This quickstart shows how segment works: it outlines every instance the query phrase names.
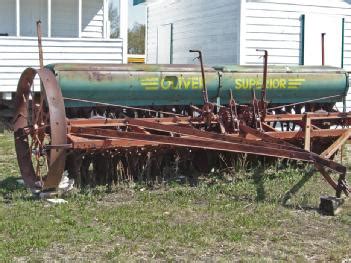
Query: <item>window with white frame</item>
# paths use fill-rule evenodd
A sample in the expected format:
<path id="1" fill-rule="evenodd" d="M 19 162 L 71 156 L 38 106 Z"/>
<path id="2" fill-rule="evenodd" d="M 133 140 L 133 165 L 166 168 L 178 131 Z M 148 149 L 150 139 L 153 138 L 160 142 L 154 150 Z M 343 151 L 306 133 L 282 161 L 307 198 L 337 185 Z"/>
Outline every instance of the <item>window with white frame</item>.
<path id="1" fill-rule="evenodd" d="M 51 0 L 51 37 L 78 37 L 79 35 L 78 15 L 79 5 L 79 0 Z"/>
<path id="2" fill-rule="evenodd" d="M 39 19 L 41 23 L 43 37 L 88 38 L 110 38 L 109 6 L 114 7 L 119 6 L 115 3 L 110 5 L 108 0 L 0 0 L 0 36 L 35 37 L 37 34 L 36 23 Z M 117 15 L 112 18 L 118 20 Z"/>
<path id="3" fill-rule="evenodd" d="M 1 5 L 0 12 L 0 36 L 16 36 L 16 15 L 13 14 L 16 14 L 16 1 L 12 0 L 0 0 L 0 7 Z"/>
<path id="4" fill-rule="evenodd" d="M 48 1 L 46 0 L 21 0 L 20 3 L 20 36 L 37 36 L 36 27 L 36 23 L 39 19 L 41 21 L 42 35 L 44 37 L 48 35 L 48 5 L 47 7 Z"/>

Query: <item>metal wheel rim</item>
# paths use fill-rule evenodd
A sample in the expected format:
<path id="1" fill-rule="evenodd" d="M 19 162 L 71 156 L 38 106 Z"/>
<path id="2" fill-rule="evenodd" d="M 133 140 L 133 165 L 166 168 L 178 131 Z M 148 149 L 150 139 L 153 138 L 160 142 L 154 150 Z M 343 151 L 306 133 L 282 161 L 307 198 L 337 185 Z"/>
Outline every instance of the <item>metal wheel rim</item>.
<path id="1" fill-rule="evenodd" d="M 18 163 L 22 177 L 26 185 L 31 188 L 39 188 L 46 189 L 57 188 L 60 182 L 65 166 L 65 149 L 59 148 L 51 148 L 47 150 L 48 154 L 48 173 L 41 178 L 36 175 L 35 169 L 33 165 L 29 142 L 29 136 L 25 131 L 28 126 L 28 109 L 30 104 L 29 97 L 35 76 L 38 75 L 42 84 L 41 89 L 40 96 L 45 98 L 48 109 L 49 117 L 50 145 L 64 145 L 67 141 L 67 129 L 65 109 L 62 94 L 57 82 L 55 76 L 50 70 L 46 69 L 37 70 L 32 68 L 27 68 L 22 74 L 19 81 L 16 94 L 16 104 L 14 117 L 13 121 L 14 125 L 14 129 L 15 145 Z"/>

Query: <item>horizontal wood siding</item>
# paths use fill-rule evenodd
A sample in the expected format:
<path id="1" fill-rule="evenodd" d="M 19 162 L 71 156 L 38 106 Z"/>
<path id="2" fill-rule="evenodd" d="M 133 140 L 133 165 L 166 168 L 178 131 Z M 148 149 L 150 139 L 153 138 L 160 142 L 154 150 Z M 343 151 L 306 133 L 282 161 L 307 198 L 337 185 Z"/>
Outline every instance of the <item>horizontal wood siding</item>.
<path id="1" fill-rule="evenodd" d="M 341 0 L 328 1 L 326 0 L 312 0 L 308 1 L 298 0 L 247 0 L 245 12 L 245 32 L 242 37 L 245 37 L 245 58 L 242 64 L 258 64 L 256 48 L 260 48 L 269 50 L 270 56 L 270 63 L 281 64 L 285 64 L 290 63 L 295 64 L 299 63 L 301 48 L 301 15 L 306 14 L 317 13 L 329 15 L 337 15 L 345 18 L 345 68 L 351 69 L 351 3 Z"/>
<path id="2" fill-rule="evenodd" d="M 348 16 L 345 16 L 345 28 L 344 35 L 345 33 L 344 44 L 344 67 L 349 70 L 351 71 L 351 9 Z"/>
<path id="3" fill-rule="evenodd" d="M 122 40 L 118 39 L 113 40 L 73 39 L 53 39 L 43 38 L 44 64 L 57 63 L 122 63 Z M 0 38 L 0 92 L 15 92 L 20 73 L 27 67 L 34 67 L 38 68 L 39 64 L 38 59 L 38 51 L 36 38 L 22 38 L 9 37 L 5 38 Z"/>
<path id="4" fill-rule="evenodd" d="M 83 0 L 82 3 L 82 37 L 93 38 L 103 38 L 103 24 L 104 26 L 103 17 L 104 17 L 103 12 L 103 0 Z"/>
<path id="5" fill-rule="evenodd" d="M 147 51 L 147 63 L 155 63 L 157 60 L 157 31 L 159 26 L 167 24 L 173 24 L 172 46 L 173 46 L 172 58 L 174 64 L 189 63 L 193 63 L 194 54 L 189 54 L 189 49 L 199 49 L 203 51 L 205 64 L 238 63 L 239 38 L 240 18 L 240 1 L 214 0 L 191 0 L 193 1 L 184 0 L 172 1 L 161 1 L 148 5 L 147 12 L 147 43 L 146 47 Z"/>

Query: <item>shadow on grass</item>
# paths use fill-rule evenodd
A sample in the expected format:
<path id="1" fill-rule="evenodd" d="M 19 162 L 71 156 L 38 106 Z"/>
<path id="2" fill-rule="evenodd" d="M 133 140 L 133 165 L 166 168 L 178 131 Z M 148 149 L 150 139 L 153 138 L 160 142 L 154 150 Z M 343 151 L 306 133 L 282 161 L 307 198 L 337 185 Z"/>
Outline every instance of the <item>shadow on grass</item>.
<path id="1" fill-rule="evenodd" d="M 266 195 L 264 185 L 264 170 L 265 169 L 261 168 L 256 170 L 253 176 L 253 180 L 256 188 L 256 202 L 262 202 L 266 199 Z"/>
<path id="2" fill-rule="evenodd" d="M 282 199 L 281 204 L 285 207 L 291 209 L 299 209 L 307 211 L 315 211 L 320 212 L 319 207 L 310 206 L 306 205 L 301 206 L 299 205 L 295 205 L 287 204 L 288 201 L 309 181 L 316 172 L 315 168 L 310 168 L 304 175 L 290 190 L 286 192 Z"/>
<path id="3" fill-rule="evenodd" d="M 16 190 L 23 189 L 25 189 L 24 185 L 17 181 L 22 179 L 20 177 L 16 177 L 12 176 L 13 177 L 9 177 L 1 181 L 0 182 L 0 191 L 3 192 L 12 192 Z"/>
<path id="4" fill-rule="evenodd" d="M 285 206 L 287 205 L 288 200 L 300 190 L 311 178 L 314 175 L 315 171 L 314 169 L 310 169 L 289 191 L 287 191 L 282 199 L 282 205 Z"/>
<path id="5" fill-rule="evenodd" d="M 301 189 L 312 177 L 316 172 L 314 168 L 309 168 L 305 173 L 300 180 L 287 191 L 284 195 L 281 200 L 281 204 L 283 207 L 296 210 L 316 211 L 319 212 L 319 207 L 309 206 L 311 205 L 288 204 L 288 201 L 301 190 Z M 256 194 L 255 201 L 260 202 L 269 201 L 266 192 L 264 183 L 265 177 L 265 171 L 263 167 L 259 167 L 254 173 L 252 178 L 256 189 Z"/>
<path id="6" fill-rule="evenodd" d="M 26 189 L 24 185 L 18 182 L 19 178 L 20 179 L 22 178 L 14 177 L 9 177 L 1 181 L 0 182 L 0 197 L 1 197 L 6 201 L 12 200 L 13 198 L 14 193 L 19 192 L 26 192 Z M 24 195 L 23 194 L 23 199 L 28 199 L 28 197 L 24 197 Z"/>

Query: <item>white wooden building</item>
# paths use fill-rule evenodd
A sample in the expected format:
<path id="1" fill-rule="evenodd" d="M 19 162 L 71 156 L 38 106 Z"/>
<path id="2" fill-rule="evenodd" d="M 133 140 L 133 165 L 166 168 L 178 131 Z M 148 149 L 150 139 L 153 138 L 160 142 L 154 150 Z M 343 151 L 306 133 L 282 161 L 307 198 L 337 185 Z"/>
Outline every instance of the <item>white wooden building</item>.
<path id="1" fill-rule="evenodd" d="M 42 24 L 44 60 L 45 64 L 61 62 L 104 63 L 122 63 L 127 61 L 128 4 L 128 0 L 119 0 L 120 18 L 120 38 L 110 40 L 110 22 L 108 18 L 108 0 L 0 0 L 0 99 L 11 99 L 16 89 L 20 73 L 27 67 L 39 67 L 36 21 L 41 20 Z"/>
<path id="2" fill-rule="evenodd" d="M 205 63 L 210 65 L 219 64 L 262 64 L 262 59 L 256 49 L 265 49 L 269 51 L 269 64 L 290 64 L 321 65 L 321 34 L 325 32 L 325 64 L 341 67 L 351 71 L 351 0 L 345 0 L 147 0 L 147 26 L 146 63 L 193 63 L 193 54 L 188 53 L 188 49 L 201 49 L 204 54 Z M 351 96 L 348 96 L 348 106 L 351 111 Z M 145 2 L 144 0 L 134 0 L 134 4 L 139 4 Z"/>

